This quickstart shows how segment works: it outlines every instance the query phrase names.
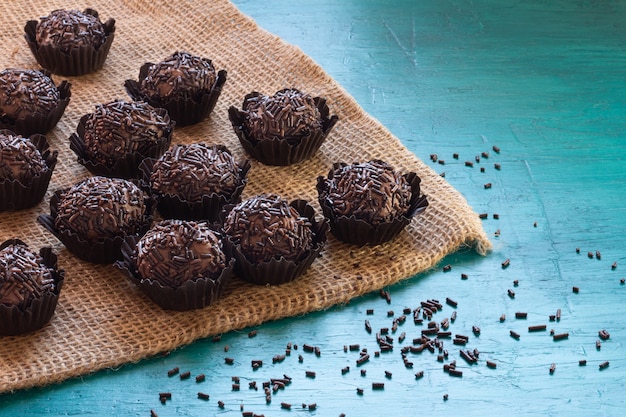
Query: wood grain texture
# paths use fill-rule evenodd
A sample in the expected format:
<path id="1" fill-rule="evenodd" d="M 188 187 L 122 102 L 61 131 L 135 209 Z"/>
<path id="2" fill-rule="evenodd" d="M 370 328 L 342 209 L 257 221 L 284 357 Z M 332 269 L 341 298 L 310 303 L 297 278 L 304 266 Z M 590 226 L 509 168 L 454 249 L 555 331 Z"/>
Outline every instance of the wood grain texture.
<path id="1" fill-rule="evenodd" d="M 235 0 L 235 4 L 265 28 L 301 48 L 423 160 L 445 175 L 479 213 L 488 213 L 484 228 L 494 236 L 495 251 L 487 258 L 461 253 L 447 258 L 436 269 L 390 288 L 391 304 L 374 293 L 327 311 L 261 325 L 252 339 L 246 330 L 223 335 L 220 341 L 203 340 L 167 355 L 50 387 L 0 396 L 0 415 L 149 415 L 152 408 L 159 416 L 242 415 L 241 407 L 262 415 L 287 415 L 280 402 L 292 403 L 292 413 L 318 415 L 412 415 L 431 413 L 443 415 L 622 415 L 626 401 L 623 396 L 626 367 L 624 313 L 626 286 L 619 281 L 626 276 L 626 220 L 623 195 L 626 173 L 623 167 L 626 151 L 624 114 L 626 98 L 623 70 L 626 59 L 626 4 L 606 1 L 381 1 L 365 0 L 296 2 Z M 464 348 L 480 350 L 479 363 L 467 365 L 450 339 L 442 339 L 450 357 L 443 363 L 428 351 L 407 355 L 414 368 L 404 367 L 399 346 L 410 344 L 426 326 L 407 321 L 393 334 L 394 350 L 357 367 L 358 352 L 344 352 L 344 345 L 358 344 L 372 353 L 379 349 L 374 334 L 366 333 L 363 322 L 368 319 L 375 331 L 392 325 L 391 309 L 396 317 L 430 297 L 443 301 L 448 297 L 458 302 L 456 309 L 446 304 L 432 319 L 439 322 L 457 312 L 457 319 L 449 326 L 452 333 L 468 334 L 470 341 Z M 267 404 L 262 391 L 249 390 L 248 383 L 285 375 L 294 379 Z M 443 372 L 443 364 L 455 360 L 463 376 L 457 379 Z M 283 353 L 288 342 L 299 346 L 283 362 L 271 363 L 274 356 Z M 190 381 L 166 375 L 174 366 L 192 373 Z M 595 343 L 602 328 L 612 335 L 597 349 Z M 566 340 L 552 341 L 549 330 L 570 333 Z M 320 347 L 321 356 L 302 351 L 304 343 Z M 527 326 L 546 323 L 547 331 L 528 333 Z M 158 392 L 171 391 L 173 400 L 160 404 Z M 233 391 L 231 376 L 241 377 L 241 391 Z M 263 359 L 263 367 L 253 372 L 251 359 Z M 199 390 L 211 394 L 208 402 L 195 398 Z M 302 404 L 318 403 L 316 411 L 302 411 Z M 385 382 L 384 390 L 372 390 L 371 382 Z M 193 377 L 203 372 L 208 379 L 197 385 Z M 474 324 L 482 329 L 479 337 L 471 333 Z M 514 318 L 517 312 L 528 312 L 525 320 Z M 316 378 L 305 377 L 305 370 L 316 371 Z M 234 365 L 225 365 L 224 357 L 235 358 Z M 549 321 L 559 308 L 561 320 Z M 399 333 L 406 332 L 405 343 L 398 343 Z M 486 366 L 487 359 L 498 364 L 494 370 Z M 422 369 L 425 376 L 417 381 L 414 374 Z M 518 341 L 510 336 L 511 329 L 521 335 Z M 607 360 L 611 365 L 600 371 L 599 364 Z M 444 164 L 428 159 L 434 153 Z M 508 269 L 500 264 L 510 258 Z"/>

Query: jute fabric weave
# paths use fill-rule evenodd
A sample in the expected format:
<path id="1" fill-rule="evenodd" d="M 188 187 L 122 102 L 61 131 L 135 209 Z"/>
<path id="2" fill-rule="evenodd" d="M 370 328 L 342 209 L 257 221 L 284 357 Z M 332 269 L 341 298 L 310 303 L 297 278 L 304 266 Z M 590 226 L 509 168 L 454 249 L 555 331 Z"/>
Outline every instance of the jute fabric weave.
<path id="1" fill-rule="evenodd" d="M 116 18 L 115 40 L 103 69 L 91 75 L 65 78 L 72 83 L 71 102 L 57 127 L 47 135 L 53 149 L 59 151 L 59 160 L 43 203 L 30 210 L 0 214 L 0 241 L 17 236 L 34 248 L 50 245 L 59 256 L 59 267 L 66 269 L 66 279 L 56 312 L 49 324 L 36 333 L 0 338 L 0 392 L 44 385 L 145 358 L 190 343 L 194 340 L 286 317 L 324 309 L 410 277 L 433 266 L 446 255 L 463 247 L 471 247 L 483 255 L 491 248 L 479 219 L 459 192 L 407 150 L 399 140 L 368 114 L 330 77 L 302 51 L 262 29 L 226 0 L 181 1 L 149 0 L 93 0 L 87 6 L 97 9 L 101 19 Z M 238 159 L 246 157 L 228 119 L 227 110 L 232 104 L 240 108 L 244 95 L 254 90 L 269 94 L 286 87 L 295 87 L 314 95 L 326 97 L 332 114 L 339 115 L 339 121 L 318 153 L 310 160 L 288 167 L 269 167 L 253 161 L 243 199 L 264 192 L 275 192 L 290 200 L 303 197 L 320 212 L 315 187 L 317 176 L 326 174 L 333 163 L 384 159 L 402 173 L 414 171 L 422 178 L 422 189 L 431 204 L 393 241 L 378 247 L 357 247 L 340 243 L 330 235 L 328 245 L 306 274 L 293 282 L 278 286 L 255 286 L 234 278 L 219 302 L 197 312 L 167 312 L 155 305 L 112 265 L 95 265 L 80 261 L 36 221 L 37 214 L 48 213 L 50 194 L 90 175 L 77 161 L 67 142 L 82 115 L 92 112 L 95 104 L 128 98 L 123 86 L 125 79 L 136 79 L 143 62 L 157 62 L 179 49 L 212 59 L 217 69 L 226 69 L 229 76 L 213 114 L 203 123 L 174 131 L 173 143 L 207 142 L 225 144 Z M 32 1 L 5 1 L 0 16 L 0 67 L 38 68 L 22 35 L 25 22 L 69 6 L 65 0 Z M 57 84 L 64 78 L 55 75 Z"/>

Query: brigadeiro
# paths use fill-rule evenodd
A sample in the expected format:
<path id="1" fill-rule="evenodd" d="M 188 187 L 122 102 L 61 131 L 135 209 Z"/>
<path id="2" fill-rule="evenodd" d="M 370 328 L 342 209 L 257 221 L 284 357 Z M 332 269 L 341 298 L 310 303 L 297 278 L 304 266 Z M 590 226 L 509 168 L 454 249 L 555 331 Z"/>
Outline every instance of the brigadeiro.
<path id="1" fill-rule="evenodd" d="M 38 204 L 42 199 L 47 190 L 57 159 L 58 151 L 50 151 L 46 137 L 37 133 L 26 138 L 7 130 L 0 130 L 0 211 L 19 210 L 32 207 Z"/>
<path id="2" fill-rule="evenodd" d="M 80 119 L 76 132 L 70 136 L 70 147 L 78 157 L 78 162 L 85 166 L 92 174 L 110 177 L 129 178 L 136 178 L 139 173 L 139 165 L 144 158 L 159 158 L 170 146 L 174 123 L 170 118 L 166 109 L 156 108 L 144 102 L 128 102 L 120 100 L 116 100 L 108 103 L 96 105 L 94 113 L 86 114 Z"/>
<path id="3" fill-rule="evenodd" d="M 243 279 L 258 284 L 279 284 L 291 281 L 301 275 L 312 263 L 319 254 L 325 244 L 328 224 L 325 220 L 316 220 L 314 209 L 305 200 L 296 200 L 291 203 L 276 194 L 263 194 L 251 198 L 231 207 L 226 207 L 224 211 L 225 218 L 223 229 L 227 239 L 233 250 L 233 254 L 236 259 L 235 270 Z"/>
<path id="4" fill-rule="evenodd" d="M 203 308 L 218 299 L 223 292 L 225 286 L 232 274 L 234 259 L 227 255 L 219 233 L 211 229 L 207 222 L 202 222 L 168 219 L 157 223 L 142 237 L 128 236 L 122 246 L 123 259 L 115 264 L 143 291 L 157 304 L 165 309 L 182 311 Z"/>
<path id="5" fill-rule="evenodd" d="M 192 220 L 203 220 L 216 221 L 224 205 L 238 203 L 242 192 L 248 181 L 247 174 L 250 168 L 250 163 L 247 159 L 238 163 L 227 148 L 222 145 L 208 145 L 204 143 L 175 145 L 157 160 L 153 159 L 145 159 L 140 166 L 143 176 L 143 181 L 152 192 L 157 201 L 157 209 L 164 218 L 174 218 Z"/>
<path id="6" fill-rule="evenodd" d="M 241 111 L 232 105 L 229 110 L 229 118 L 236 134 L 245 150 L 254 158 L 267 165 L 278 165 L 282 166 L 294 164 L 310 158 L 318 151 L 327 136 L 338 120 L 338 115 L 329 116 L 329 109 L 324 98 L 312 96 L 294 88 L 279 90 L 272 96 L 264 95 L 258 92 L 253 92 L 245 96 Z"/>
<path id="7" fill-rule="evenodd" d="M 103 264 L 111 263 L 121 258 L 120 246 L 127 235 L 143 235 L 149 228 L 153 203 L 147 194 L 129 180 L 96 176 L 77 183 L 67 189 L 55 192 L 50 201 L 50 215 L 40 214 L 37 220 L 55 236 L 73 253 L 79 258 L 90 262 Z"/>
<path id="8" fill-rule="evenodd" d="M 324 215 L 330 222 L 331 233 L 338 239 L 345 242 L 361 245 L 377 245 L 388 241 L 397 236 L 416 214 L 424 210 L 428 204 L 426 196 L 420 194 L 420 179 L 415 173 L 401 174 L 395 171 L 391 165 L 381 160 L 372 160 L 368 162 L 348 164 L 344 163 L 335 163 L 326 177 L 318 177 L 317 183 L 318 199 Z"/>
<path id="9" fill-rule="evenodd" d="M 154 106 L 167 109 L 171 118 L 175 120 L 177 126 L 186 126 L 195 124 L 207 118 L 214 108 L 226 79 L 227 74 L 226 70 L 216 71 L 210 59 L 190 54 L 191 53 L 177 51 L 160 62 L 156 63 L 146 63 L 140 68 L 138 81 L 132 80 L 126 80 L 124 85 L 132 100 L 145 101 Z"/>
<path id="10" fill-rule="evenodd" d="M 0 336 L 17 335 L 40 329 L 50 320 L 56 308 L 60 292 L 63 284 L 65 271 L 57 268 L 57 257 L 49 247 L 44 247 L 37 253 L 31 250 L 25 243 L 18 239 L 11 239 L 0 244 Z"/>
<path id="11" fill-rule="evenodd" d="M 59 121 L 69 103 L 71 94 L 70 90 L 71 84 L 64 80 L 57 87 L 50 76 L 50 72 L 43 70 L 9 68 L 0 72 L 0 129 L 7 129 L 24 136 L 29 136 L 35 133 L 44 134 L 53 128 Z"/>
<path id="12" fill-rule="evenodd" d="M 25 39 L 37 61 L 40 65 L 55 74 L 73 76 L 87 74 L 99 70 L 104 64 L 114 38 L 115 26 L 115 20 L 111 18 L 104 23 L 100 21 L 97 10 L 87 8 L 83 11 L 58 9 L 53 11 L 47 16 L 41 17 L 39 21 L 35 20 L 28 21 L 25 26 Z"/>

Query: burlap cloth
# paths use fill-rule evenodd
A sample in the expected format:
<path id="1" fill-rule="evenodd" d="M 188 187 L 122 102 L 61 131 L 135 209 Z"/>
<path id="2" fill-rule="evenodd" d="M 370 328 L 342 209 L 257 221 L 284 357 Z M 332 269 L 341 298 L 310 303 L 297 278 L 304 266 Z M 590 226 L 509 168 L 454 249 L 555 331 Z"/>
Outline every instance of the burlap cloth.
<path id="1" fill-rule="evenodd" d="M 48 136 L 52 149 L 60 150 L 59 160 L 44 202 L 34 209 L 11 213 L 0 213 L 0 241 L 17 236 L 34 248 L 51 245 L 67 275 L 56 312 L 49 324 L 39 331 L 17 337 L 0 337 L 0 392 L 53 383 L 109 367 L 115 367 L 188 344 L 197 339 L 277 319 L 323 309 L 405 279 L 434 266 L 444 256 L 462 247 L 471 247 L 483 255 L 491 246 L 476 215 L 457 191 L 413 155 L 388 130 L 361 109 L 350 95 L 299 49 L 260 28 L 226 0 L 181 1 L 151 0 L 94 0 L 87 5 L 99 11 L 102 21 L 112 17 L 117 20 L 115 39 L 104 68 L 95 74 L 68 78 L 72 85 L 71 101 L 59 124 Z M 49 212 L 48 202 L 52 192 L 89 176 L 70 149 L 68 139 L 83 114 L 92 112 L 95 104 L 128 97 L 123 86 L 124 79 L 137 79 L 139 67 L 146 61 L 157 62 L 178 49 L 213 59 L 216 68 L 228 70 L 228 79 L 212 116 L 198 125 L 176 130 L 172 143 L 208 142 L 226 144 L 238 158 L 245 157 L 228 119 L 227 108 L 232 105 L 240 107 L 244 94 L 254 90 L 272 94 L 283 87 L 294 87 L 327 98 L 332 114 L 339 115 L 339 122 L 314 158 L 291 167 L 268 167 L 254 161 L 243 197 L 271 191 L 290 199 L 305 198 L 319 211 L 315 187 L 317 175 L 326 175 L 332 163 L 384 159 L 403 172 L 415 171 L 422 179 L 423 190 L 431 205 L 394 240 L 381 246 L 361 248 L 339 243 L 331 235 L 322 257 L 316 260 L 306 274 L 292 283 L 272 287 L 254 286 L 235 278 L 220 301 L 198 312 L 168 312 L 156 306 L 113 266 L 99 266 L 79 261 L 36 221 L 37 214 Z M 38 67 L 22 35 L 26 20 L 36 19 L 57 8 L 67 7 L 67 2 L 60 0 L 39 1 L 5 0 L 0 18 L 0 67 Z"/>

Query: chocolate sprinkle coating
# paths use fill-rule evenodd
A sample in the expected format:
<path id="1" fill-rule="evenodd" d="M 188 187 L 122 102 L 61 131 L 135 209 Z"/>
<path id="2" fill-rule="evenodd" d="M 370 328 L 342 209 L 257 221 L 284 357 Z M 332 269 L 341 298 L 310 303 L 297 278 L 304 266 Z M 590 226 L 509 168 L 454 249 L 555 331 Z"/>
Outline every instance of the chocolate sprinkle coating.
<path id="1" fill-rule="evenodd" d="M 37 254 L 29 250 L 26 245 L 18 244 L 11 244 L 0 250 L 0 303 L 9 306 L 17 305 L 24 309 L 28 307 L 34 299 L 42 297 L 46 293 L 55 291 L 55 284 L 53 270 L 45 265 L 43 259 Z"/>
<path id="2" fill-rule="evenodd" d="M 342 166 L 337 167 L 325 181 L 326 186 L 319 199 L 327 201 L 336 216 L 352 216 L 372 224 L 377 224 L 389 222 L 406 213 L 410 206 L 411 188 L 406 179 L 395 171 L 392 166 L 382 160 L 373 160 L 368 162 Z"/>
<path id="3" fill-rule="evenodd" d="M 24 119 L 39 114 L 45 117 L 54 109 L 58 106 L 60 99 L 60 93 L 50 77 L 39 71 L 35 70 L 9 68 L 0 72 L 0 120 L 6 123 L 10 123 L 18 119 Z"/>
<path id="4" fill-rule="evenodd" d="M 158 281 L 162 285 L 176 288 L 188 281 L 203 278 L 216 279 L 226 266 L 226 257 L 222 249 L 222 244 L 218 237 L 209 227 L 209 223 L 179 220 L 165 220 L 158 223 L 141 238 L 137 244 L 137 268 L 140 276 L 144 279 L 150 279 Z"/>
<path id="5" fill-rule="evenodd" d="M 131 182 L 120 179 L 94 176 L 89 178 L 74 185 L 60 194 L 60 198 L 55 219 L 55 226 L 60 232 L 67 230 L 77 234 L 91 244 L 108 238 L 123 237 L 128 234 L 137 234 L 144 224 L 147 209 L 145 200 L 146 196 L 144 192 Z"/>
<path id="6" fill-rule="evenodd" d="M 59 9 L 53 11 L 47 16 L 41 18 L 36 27 L 35 36 L 36 43 L 39 45 L 51 45 L 57 47 L 63 52 L 67 53 L 74 48 L 82 46 L 92 46 L 97 49 L 104 43 L 106 36 L 104 26 L 100 20 L 95 16 L 81 12 L 77 10 L 65 10 Z"/>
<path id="7" fill-rule="evenodd" d="M 30 140 L 19 135 L 0 134 L 0 181 L 9 180 L 16 180 L 25 185 L 30 184 L 33 178 L 48 171 L 48 167 L 42 155 L 35 145 Z"/>
<path id="8" fill-rule="evenodd" d="M 290 206 L 288 202 L 275 194 L 263 194 L 242 202 L 232 208 L 225 221 L 224 232 L 230 236 L 235 244 L 239 245 L 242 253 L 252 262 L 266 262 L 273 258 L 278 259 L 282 257 L 288 260 L 298 261 L 312 248 L 313 234 L 309 219 L 300 216 L 296 209 Z"/>
<path id="9" fill-rule="evenodd" d="M 87 116 L 85 120 L 83 138 L 87 155 L 92 162 L 112 167 L 116 161 L 132 153 L 143 155 L 147 154 L 152 147 L 163 141 L 168 140 L 170 125 L 170 117 L 144 102 L 128 102 L 117 100 L 112 102 L 97 105 L 95 112 Z"/>
<path id="10" fill-rule="evenodd" d="M 242 106 L 242 111 L 246 115 L 243 125 L 244 131 L 250 139 L 258 141 L 277 138 L 284 139 L 293 144 L 299 143 L 301 138 L 308 135 L 312 131 L 322 129 L 322 121 L 319 109 L 311 96 L 303 93 L 296 89 L 285 89 L 278 91 L 274 96 L 258 95 L 251 95 L 247 97 Z"/>
<path id="11" fill-rule="evenodd" d="M 190 54 L 186 52 L 176 52 L 159 63 L 150 65 L 146 77 L 140 80 L 140 91 L 147 97 L 153 100 L 158 101 L 181 99 L 198 99 L 202 94 L 210 92 L 216 80 L 217 75 L 211 60 Z"/>
<path id="12" fill-rule="evenodd" d="M 228 198 L 242 182 L 240 168 L 229 151 L 217 145 L 210 146 L 203 143 L 184 145 L 176 145 L 169 150 L 158 160 L 154 164 L 150 180 L 152 190 L 157 193 L 177 196 L 186 201 L 200 201 L 204 195 L 221 194 Z"/>

